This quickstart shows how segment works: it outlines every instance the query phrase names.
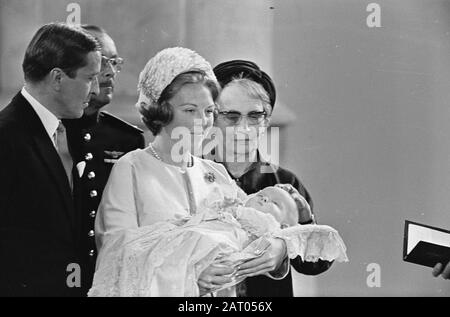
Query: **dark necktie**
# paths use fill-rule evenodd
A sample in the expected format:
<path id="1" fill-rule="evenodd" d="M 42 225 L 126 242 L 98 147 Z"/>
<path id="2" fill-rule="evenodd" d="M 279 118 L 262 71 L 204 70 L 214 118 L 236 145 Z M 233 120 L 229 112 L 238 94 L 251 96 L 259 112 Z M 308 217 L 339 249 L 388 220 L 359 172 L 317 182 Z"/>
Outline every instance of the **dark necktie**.
<path id="1" fill-rule="evenodd" d="M 68 180 L 71 189 L 73 189 L 73 176 L 72 178 L 73 161 L 71 155 L 69 151 L 67 139 L 66 130 L 64 126 L 60 120 L 56 133 L 55 131 L 56 137 L 56 145 L 57 151 L 60 157 L 64 167 Z"/>

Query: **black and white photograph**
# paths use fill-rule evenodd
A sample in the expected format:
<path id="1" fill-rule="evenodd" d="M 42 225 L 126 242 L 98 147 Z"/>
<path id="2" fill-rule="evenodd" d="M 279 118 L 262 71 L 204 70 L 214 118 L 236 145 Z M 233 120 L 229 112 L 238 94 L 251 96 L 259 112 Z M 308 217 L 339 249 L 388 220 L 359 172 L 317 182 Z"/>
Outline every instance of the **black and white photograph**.
<path id="1" fill-rule="evenodd" d="M 199 0 L 0 0 L 0 297 L 161 297 L 180 298 L 171 310 L 200 312 L 227 311 L 272 311 L 274 298 L 321 297 L 450 297 L 450 0 Z M 220 297 L 224 306 L 196 304 L 199 297 L 212 303 Z M 227 302 L 227 298 L 240 298 L 243 302 Z"/>

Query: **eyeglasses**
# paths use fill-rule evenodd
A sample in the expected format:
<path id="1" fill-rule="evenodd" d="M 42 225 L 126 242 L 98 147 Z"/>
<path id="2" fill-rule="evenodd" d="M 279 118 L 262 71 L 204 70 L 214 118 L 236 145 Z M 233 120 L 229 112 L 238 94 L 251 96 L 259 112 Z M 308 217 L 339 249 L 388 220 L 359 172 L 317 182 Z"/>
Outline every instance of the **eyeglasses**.
<path id="1" fill-rule="evenodd" d="M 105 57 L 107 56 L 102 56 L 101 67 L 102 70 L 106 69 L 109 63 L 111 66 L 116 73 L 119 73 L 121 70 L 124 63 L 124 59 L 120 57 L 111 58 Z"/>
<path id="2" fill-rule="evenodd" d="M 220 115 L 224 120 L 227 124 L 236 125 L 237 125 L 241 122 L 242 118 L 242 117 L 246 117 L 249 124 L 252 125 L 257 125 L 263 122 L 267 115 L 268 114 L 264 111 L 254 111 L 250 112 L 246 115 L 244 115 L 240 112 L 236 111 L 218 111 L 218 115 Z"/>

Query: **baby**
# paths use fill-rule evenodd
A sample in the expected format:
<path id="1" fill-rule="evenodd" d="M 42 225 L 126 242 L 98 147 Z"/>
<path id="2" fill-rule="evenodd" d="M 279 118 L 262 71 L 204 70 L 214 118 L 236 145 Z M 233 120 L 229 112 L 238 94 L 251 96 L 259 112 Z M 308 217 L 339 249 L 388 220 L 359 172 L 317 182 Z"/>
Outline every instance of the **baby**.
<path id="1" fill-rule="evenodd" d="M 315 225 L 313 215 L 307 202 L 292 185 L 278 185 L 265 188 L 255 194 L 248 196 L 245 202 L 237 200 L 214 197 L 208 203 L 204 204 L 197 214 L 189 218 L 160 222 L 149 226 L 119 231 L 105 238 L 105 243 L 99 255 L 93 285 L 88 296 L 200 296 L 197 281 L 202 271 L 213 263 L 217 265 L 237 266 L 241 263 L 261 256 L 269 245 L 267 237 L 275 237 L 283 239 L 286 243 L 289 258 L 301 256 L 304 261 L 315 262 L 320 259 L 330 261 L 347 261 L 345 245 L 336 230 L 328 226 Z M 231 288 L 243 279 L 238 279 L 223 287 Z"/>
<path id="2" fill-rule="evenodd" d="M 310 206 L 307 202 L 291 184 L 278 184 L 276 185 L 267 187 L 252 195 L 251 194 L 245 204 L 246 207 L 252 207 L 262 212 L 269 213 L 280 223 L 282 227 L 289 227 L 299 224 L 309 224 L 315 222 Z"/>
<path id="3" fill-rule="evenodd" d="M 242 251 L 226 256 L 226 265 L 236 266 L 243 262 L 261 255 L 269 244 L 264 240 L 268 237 L 277 237 L 282 239 L 286 242 L 289 259 L 300 255 L 303 261 L 316 262 L 320 259 L 330 261 L 336 260 L 341 262 L 348 261 L 345 251 L 346 247 L 337 231 L 331 227 L 324 225 L 316 225 L 314 216 L 308 203 L 291 184 L 279 184 L 267 187 L 254 194 L 248 196 L 243 204 L 238 201 L 230 202 L 225 202 L 219 205 L 219 213 L 224 211 L 232 214 L 250 239 L 242 246 Z"/>

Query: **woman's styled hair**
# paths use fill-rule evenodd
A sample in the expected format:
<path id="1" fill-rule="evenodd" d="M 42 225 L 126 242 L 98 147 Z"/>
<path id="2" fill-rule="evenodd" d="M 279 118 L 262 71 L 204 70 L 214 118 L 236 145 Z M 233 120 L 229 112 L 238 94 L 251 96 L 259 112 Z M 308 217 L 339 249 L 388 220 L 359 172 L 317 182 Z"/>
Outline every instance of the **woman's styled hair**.
<path id="1" fill-rule="evenodd" d="M 31 82 L 38 82 L 44 79 L 53 68 L 59 68 L 65 72 L 69 77 L 74 78 L 78 69 L 87 65 L 87 54 L 96 51 L 100 51 L 100 47 L 98 41 L 92 36 L 80 28 L 73 27 L 62 23 L 50 23 L 41 27 L 36 33 L 27 47 L 22 66 L 24 74 L 25 80 Z"/>
<path id="2" fill-rule="evenodd" d="M 262 103 L 263 107 L 269 117 L 272 113 L 272 107 L 270 101 L 269 95 L 262 85 L 251 79 L 241 76 L 233 77 L 233 78 L 230 82 L 225 85 L 224 88 L 232 86 L 237 86 L 242 88 L 249 98 L 260 101 Z"/>
<path id="3" fill-rule="evenodd" d="M 137 106 L 139 111 L 142 116 L 142 120 L 152 133 L 155 136 L 161 132 L 162 128 L 168 125 L 173 119 L 173 108 L 168 101 L 174 97 L 181 89 L 184 85 L 191 84 L 200 84 L 207 88 L 210 92 L 214 101 L 218 98 L 219 92 L 219 88 L 216 82 L 207 77 L 204 71 L 200 70 L 192 70 L 178 74 L 169 85 L 164 88 L 156 104 L 151 104 L 141 101 Z"/>

